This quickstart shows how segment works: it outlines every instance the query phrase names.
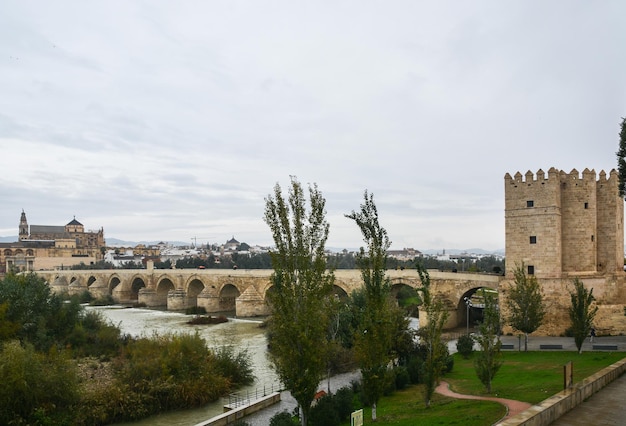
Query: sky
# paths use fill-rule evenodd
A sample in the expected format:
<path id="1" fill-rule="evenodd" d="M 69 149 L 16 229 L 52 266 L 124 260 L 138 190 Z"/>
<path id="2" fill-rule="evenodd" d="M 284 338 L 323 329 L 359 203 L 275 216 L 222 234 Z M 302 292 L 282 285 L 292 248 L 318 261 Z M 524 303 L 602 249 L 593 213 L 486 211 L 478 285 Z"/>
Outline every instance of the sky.
<path id="1" fill-rule="evenodd" d="M 252 245 L 272 245 L 272 235 L 263 218 L 266 199 L 279 184 L 285 195 L 293 175 L 306 188 L 316 184 L 326 200 L 326 217 L 331 226 L 327 247 L 356 249 L 364 244 L 358 226 L 344 215 L 360 208 L 366 190 L 373 195 L 381 225 L 387 230 L 393 249 L 504 249 L 504 175 L 549 169 L 609 171 L 617 167 L 618 128 L 626 112 L 626 1 L 609 1 L 351 1 L 162 1 L 57 1 L 7 0 L 0 2 L 0 236 L 16 236 L 22 209 L 31 225 L 65 225 L 75 217 L 88 229 L 104 229 L 105 237 L 133 241 L 170 241 L 223 243 L 232 237 Z"/>

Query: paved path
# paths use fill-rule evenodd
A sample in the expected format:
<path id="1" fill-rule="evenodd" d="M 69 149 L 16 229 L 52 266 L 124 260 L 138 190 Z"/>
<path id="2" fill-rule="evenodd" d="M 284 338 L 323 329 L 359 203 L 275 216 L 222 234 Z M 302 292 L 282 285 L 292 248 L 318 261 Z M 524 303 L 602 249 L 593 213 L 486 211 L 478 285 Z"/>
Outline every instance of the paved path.
<path id="1" fill-rule="evenodd" d="M 440 383 L 436 389 L 436 392 L 442 395 L 460 399 L 483 400 L 494 401 L 504 405 L 507 409 L 507 415 L 499 420 L 501 421 L 517 414 L 531 407 L 532 404 L 520 401 L 513 400 L 495 397 L 478 396 L 474 395 L 459 394 L 451 390 L 448 383 L 444 381 L 440 381 Z"/>
<path id="2" fill-rule="evenodd" d="M 626 375 L 623 375 L 592 396 L 581 404 L 562 416 L 551 424 L 553 426 L 587 426 L 591 425 L 614 426 L 620 426 L 626 424 L 626 406 L 623 401 L 626 401 Z"/>

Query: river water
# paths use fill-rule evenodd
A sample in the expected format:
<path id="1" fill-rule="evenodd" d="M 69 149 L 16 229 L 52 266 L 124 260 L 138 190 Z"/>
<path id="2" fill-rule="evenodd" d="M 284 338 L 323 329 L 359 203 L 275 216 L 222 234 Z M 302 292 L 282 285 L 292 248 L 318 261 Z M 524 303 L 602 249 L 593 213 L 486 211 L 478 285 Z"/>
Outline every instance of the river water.
<path id="1" fill-rule="evenodd" d="M 186 325 L 191 316 L 173 312 L 136 308 L 124 308 L 117 306 L 106 307 L 86 307 L 102 313 L 104 317 L 120 328 L 122 332 L 136 337 L 170 333 L 197 333 L 213 348 L 232 346 L 236 350 L 246 349 L 250 355 L 255 377 L 255 383 L 237 390 L 238 393 L 251 395 L 269 393 L 280 386 L 276 374 L 271 368 L 267 356 L 267 341 L 260 320 L 248 320 L 231 318 L 225 323 L 210 325 Z M 229 402 L 227 397 L 200 408 L 178 411 L 156 415 L 140 421 L 129 423 L 119 423 L 115 426 L 192 426 L 223 413 L 223 406 Z M 253 426 L 266 426 L 271 416 L 280 411 L 291 411 L 296 407 L 296 403 L 288 392 L 282 392 L 281 402 L 263 411 L 244 418 Z M 349 373 L 332 378 L 330 385 L 333 391 L 348 384 L 358 377 L 358 373 Z M 320 389 L 327 389 L 327 383 L 320 383 Z"/>

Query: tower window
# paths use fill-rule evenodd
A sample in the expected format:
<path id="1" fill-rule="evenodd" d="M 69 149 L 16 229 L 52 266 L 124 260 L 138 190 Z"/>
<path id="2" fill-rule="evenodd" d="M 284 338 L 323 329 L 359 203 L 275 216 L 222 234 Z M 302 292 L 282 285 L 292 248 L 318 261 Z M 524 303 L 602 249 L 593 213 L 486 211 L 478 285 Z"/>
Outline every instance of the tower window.
<path id="1" fill-rule="evenodd" d="M 589 205 L 588 201 L 587 203 L 586 201 L 584 204 L 584 209 L 588 209 Z"/>
<path id="2" fill-rule="evenodd" d="M 530 208 L 534 207 L 534 201 L 532 200 L 527 200 L 526 204 L 527 208 Z"/>
<path id="3" fill-rule="evenodd" d="M 530 275 L 534 275 L 534 265 L 528 265 L 527 268 L 527 274 Z"/>
<path id="4" fill-rule="evenodd" d="M 537 237 L 535 236 L 530 236 L 530 244 L 536 244 L 537 240 Z"/>

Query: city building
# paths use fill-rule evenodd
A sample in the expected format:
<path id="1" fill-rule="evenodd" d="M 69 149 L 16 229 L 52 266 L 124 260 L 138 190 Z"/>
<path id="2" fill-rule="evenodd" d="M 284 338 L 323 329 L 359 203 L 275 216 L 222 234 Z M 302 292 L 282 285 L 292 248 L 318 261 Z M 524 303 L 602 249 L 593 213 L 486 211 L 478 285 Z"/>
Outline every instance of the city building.
<path id="1" fill-rule="evenodd" d="M 96 231 L 85 231 L 84 226 L 74 217 L 66 226 L 36 225 L 29 225 L 24 211 L 22 211 L 19 224 L 17 242 L 0 243 L 0 274 L 12 269 L 23 271 L 33 271 L 65 268 L 82 263 L 91 264 L 103 259 L 105 247 L 104 232 L 102 228 Z"/>

